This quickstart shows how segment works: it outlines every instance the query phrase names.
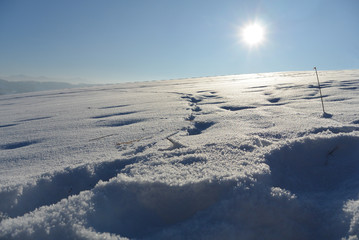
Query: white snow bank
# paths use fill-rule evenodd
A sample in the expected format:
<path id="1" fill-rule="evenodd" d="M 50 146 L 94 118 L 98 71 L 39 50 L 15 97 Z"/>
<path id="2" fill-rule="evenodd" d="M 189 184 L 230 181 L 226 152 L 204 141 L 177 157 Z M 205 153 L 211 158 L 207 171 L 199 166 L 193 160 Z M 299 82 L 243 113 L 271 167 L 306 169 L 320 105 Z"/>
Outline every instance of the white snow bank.
<path id="1" fill-rule="evenodd" d="M 34 210 L 39 207 L 53 204 L 58 202 L 62 199 L 72 195 L 76 195 L 85 190 L 91 189 L 101 180 L 106 181 L 117 175 L 117 173 L 127 165 L 132 164 L 139 159 L 134 159 L 118 160 L 110 162 L 106 162 L 95 165 L 86 165 L 75 168 L 67 168 L 62 171 L 40 176 L 38 180 L 31 184 L 9 187 L 3 189 L 0 193 L 0 198 L 4 200 L 0 202 L 0 212 L 7 217 L 17 217 Z"/>
<path id="2" fill-rule="evenodd" d="M 231 153 L 235 151 L 243 157 L 243 151 L 232 146 L 226 144 L 207 147 L 206 151 L 199 149 L 177 149 L 171 152 L 161 150 L 158 155 L 150 154 L 145 154 L 140 157 L 131 158 L 110 162 L 99 163 L 94 166 L 84 166 L 55 173 L 51 176 L 43 176 L 33 185 L 24 188 L 23 192 L 11 195 L 8 191 L 8 198 L 12 197 L 12 206 L 3 206 L 3 211 L 7 216 L 19 218 L 5 218 L 0 225 L 0 229 L 4 237 L 10 237 L 14 239 L 34 238 L 49 239 L 64 239 L 81 238 L 83 232 L 95 232 L 99 239 L 112 236 L 108 233 L 127 238 L 147 238 L 193 219 L 199 213 L 207 210 L 232 195 L 233 190 L 237 188 L 245 189 L 253 184 L 262 176 L 269 174 L 268 166 L 245 158 L 240 159 Z M 57 203 L 61 199 L 73 194 L 78 194 L 64 199 Z M 96 186 L 85 185 L 98 182 Z M 52 202 L 57 204 L 49 206 Z M 72 189 L 70 194 L 67 189 Z M 33 211 L 24 215 L 27 211 Z M 34 211 L 36 207 L 41 207 Z"/>
<path id="3" fill-rule="evenodd" d="M 316 226 L 314 233 L 318 234 L 317 238 L 339 239 L 349 232 L 354 235 L 359 233 L 357 229 L 353 227 L 349 228 L 348 220 L 351 218 L 352 223 L 359 216 L 357 211 L 353 211 L 351 217 L 348 211 L 343 211 L 352 199 L 357 199 L 359 191 L 359 138 L 357 134 L 349 134 L 325 135 L 307 137 L 287 144 L 282 147 L 271 152 L 266 158 L 271 170 L 272 185 L 290 191 L 301 203 L 305 208 L 310 209 L 312 217 L 316 221 L 309 223 Z"/>
<path id="4" fill-rule="evenodd" d="M 350 188 L 359 186 L 359 138 L 354 135 L 349 135 L 339 134 L 335 136 L 330 135 L 322 137 L 310 137 L 299 140 L 286 145 L 277 150 L 272 152 L 267 158 L 272 173 L 273 183 L 276 186 L 285 188 L 295 193 L 310 192 L 314 192 L 317 194 L 323 192 L 327 193 L 334 191 L 347 191 L 352 192 Z"/>
<path id="5" fill-rule="evenodd" d="M 184 166 L 191 166 L 193 174 L 204 166 L 211 169 L 222 167 L 223 172 L 226 168 L 225 158 L 221 158 L 215 152 L 229 153 L 229 149 L 225 147 L 207 150 L 214 155 L 208 156 L 189 153 L 192 157 L 184 156 L 177 158 L 177 170 L 172 169 L 174 163 L 163 166 L 151 163 L 148 159 L 130 159 L 113 163 L 104 163 L 91 169 L 82 167 L 67 173 L 67 177 L 76 177 L 79 182 L 73 187 L 74 195 L 54 205 L 44 207 L 18 218 L 11 218 L 3 220 L 0 226 L 1 236 L 16 239 L 108 239 L 120 237 L 147 239 L 259 239 L 338 239 L 358 235 L 359 204 L 351 199 L 356 198 L 359 190 L 359 163 L 357 159 L 359 148 L 359 136 L 352 134 L 322 134 L 288 142 L 282 145 L 272 145 L 261 161 L 269 165 L 270 171 L 264 166 L 259 172 L 253 163 L 238 161 L 238 165 L 247 166 L 245 175 L 238 169 L 229 175 L 209 174 L 205 180 L 185 182 L 181 178 Z M 60 180 L 63 176 L 58 173 L 48 180 L 54 185 L 44 187 L 42 180 L 37 183 L 38 196 L 43 197 L 47 194 L 60 190 L 56 186 L 71 187 Z M 152 166 L 153 179 L 142 177 L 136 172 L 149 167 L 150 162 Z M 77 188 L 85 187 L 81 183 L 98 181 L 97 185 L 89 191 L 78 192 Z M 21 215 L 28 206 L 25 203 L 26 195 L 17 203 L 23 206 L 12 212 Z M 126 169 L 126 165 L 130 161 L 141 166 Z M 165 177 L 177 177 L 171 185 Z M 55 202 L 62 197 L 53 196 L 52 201 Z M 115 169 L 124 169 L 117 176 Z M 183 150 L 178 149 L 177 154 L 184 154 Z M 247 171 L 251 163 L 253 168 Z"/>

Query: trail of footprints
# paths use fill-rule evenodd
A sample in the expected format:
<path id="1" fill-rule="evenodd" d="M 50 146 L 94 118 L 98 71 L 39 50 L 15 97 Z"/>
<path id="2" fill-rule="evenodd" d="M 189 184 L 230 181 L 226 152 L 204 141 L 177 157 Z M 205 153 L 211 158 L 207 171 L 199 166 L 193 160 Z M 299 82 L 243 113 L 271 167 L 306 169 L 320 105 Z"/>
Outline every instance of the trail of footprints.
<path id="1" fill-rule="evenodd" d="M 215 122 L 209 121 L 195 121 L 196 116 L 200 114 L 202 114 L 202 110 L 200 106 L 197 105 L 202 104 L 207 104 L 202 102 L 206 101 L 204 100 L 221 99 L 221 97 L 217 96 L 215 91 L 197 91 L 198 95 L 194 96 L 192 95 L 194 94 L 183 94 L 181 98 L 187 100 L 189 105 L 191 108 L 191 112 L 189 116 L 184 119 L 189 120 L 192 124 L 193 125 L 186 129 L 187 133 L 190 135 L 198 135 L 215 124 Z M 211 100 L 208 104 L 212 104 Z"/>
<path id="2" fill-rule="evenodd" d="M 45 174 L 40 177 L 34 185 L 26 185 L 21 187 L 22 194 L 18 194 L 19 189 L 15 188 L 0 192 L 0 198 L 9 200 L 4 204 L 0 204 L 0 220 L 10 217 L 12 218 L 21 216 L 40 207 L 54 204 L 72 195 L 78 195 L 80 192 L 93 189 L 99 181 L 107 181 L 123 171 L 126 167 L 142 161 L 148 161 L 148 155 L 137 155 L 147 148 L 151 148 L 156 143 L 150 143 L 143 146 L 138 146 L 132 145 L 134 148 L 133 152 L 129 153 L 133 157 L 115 160 L 110 162 L 103 162 L 95 164 L 87 164 L 74 168 L 67 168 L 61 171 L 50 174 Z M 182 98 L 187 100 L 192 108 L 192 114 L 186 119 L 192 123 L 192 126 L 186 129 L 189 135 L 198 135 L 216 123 L 212 122 L 195 121 L 196 115 L 200 114 L 202 110 L 197 104 L 207 98 L 210 99 L 218 98 L 214 92 L 206 92 L 200 96 L 192 96 L 191 94 L 183 95 Z M 97 123 L 98 126 L 104 126 L 111 127 L 128 125 L 140 120 L 112 120 L 106 119 L 115 116 L 131 115 L 137 112 L 125 112 L 97 115 L 90 118 L 93 119 L 101 119 Z M 41 141 L 24 141 L 0 146 L 0 150 L 13 149 L 26 146 L 40 142 Z M 169 148 L 158 150 L 162 151 L 170 151 L 179 148 L 186 147 L 179 142 L 171 138 L 173 134 L 165 138 L 172 144 Z M 205 161 L 202 159 L 195 159 L 189 158 L 184 160 L 183 164 L 190 164 L 197 161 Z M 41 196 L 40 192 L 47 192 L 51 197 L 46 199 L 34 197 L 38 195 Z M 103 107 L 100 109 L 111 109 L 124 107 L 129 105 L 118 105 Z M 111 134 L 91 140 L 96 140 L 113 135 Z M 137 141 L 126 142 L 120 144 L 133 144 Z M 46 119 L 45 118 L 31 119 L 34 120 Z M 81 177 L 81 181 L 76 180 Z"/>

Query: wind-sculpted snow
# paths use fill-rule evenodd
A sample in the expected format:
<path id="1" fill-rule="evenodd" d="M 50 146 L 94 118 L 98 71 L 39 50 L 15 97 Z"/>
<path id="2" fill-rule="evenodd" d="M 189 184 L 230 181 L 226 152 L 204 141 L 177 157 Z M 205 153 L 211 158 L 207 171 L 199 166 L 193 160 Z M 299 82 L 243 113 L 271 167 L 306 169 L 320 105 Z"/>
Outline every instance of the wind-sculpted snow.
<path id="1" fill-rule="evenodd" d="M 236 182 L 220 182 L 208 181 L 189 183 L 182 185 L 170 185 L 159 182 L 143 182 L 139 180 L 134 181 L 128 180 L 123 181 L 120 177 L 115 181 L 111 182 L 103 186 L 99 185 L 91 201 L 94 202 L 93 211 L 88 218 L 88 224 L 98 232 L 108 232 L 131 238 L 137 238 L 148 237 L 155 233 L 192 218 L 199 212 L 208 208 L 220 200 L 231 188 Z M 121 207 L 113 208 L 114 204 Z"/>
<path id="2" fill-rule="evenodd" d="M 75 236 L 79 238 L 84 231 L 94 231 L 98 233 L 109 233 L 131 238 L 146 238 L 158 234 L 165 234 L 159 238 L 165 238 L 166 230 L 192 219 L 199 213 L 210 208 L 230 196 L 234 189 L 249 186 L 254 183 L 258 176 L 268 174 L 268 167 L 264 164 L 254 164 L 244 159 L 238 162 L 234 156 L 216 158 L 212 155 L 206 156 L 201 149 L 192 149 L 192 153 L 173 158 L 172 162 L 160 165 L 159 162 L 165 162 L 168 155 L 164 153 L 159 154 L 156 161 L 150 161 L 148 156 L 107 163 L 102 163 L 97 166 L 85 166 L 74 169 L 68 169 L 62 173 L 55 173 L 47 178 L 43 176 L 34 186 L 25 187 L 21 192 L 7 196 L 3 193 L 13 204 L 12 206 L 3 206 L 4 219 L 0 229 L 4 237 L 11 237 L 17 239 L 32 237 L 44 239 L 70 239 Z M 209 151 L 215 153 L 222 152 L 234 152 L 227 146 L 218 147 L 209 147 Z M 69 229 L 68 221 L 75 223 L 83 223 L 78 229 Z M 24 214 L 36 207 L 42 207 L 19 218 L 7 218 Z M 219 175 L 215 172 L 216 168 L 227 169 Z M 64 229 L 67 234 L 65 238 L 60 234 Z M 192 171 L 191 178 L 186 175 L 188 171 Z M 150 168 L 152 175 L 145 177 Z M 202 174 L 209 166 L 211 170 L 207 170 L 207 174 Z M 237 167 L 232 166 L 233 162 L 237 162 Z M 51 196 L 44 200 L 43 195 Z M 57 204 L 48 207 L 52 202 Z M 99 234 L 102 238 L 107 234 Z M 238 154 L 243 154 L 239 149 Z"/>
<path id="3" fill-rule="evenodd" d="M 359 137 L 355 136 L 340 134 L 334 137 L 306 138 L 300 140 L 284 146 L 274 151 L 267 157 L 268 163 L 271 168 L 272 178 L 275 186 L 282 187 L 296 193 L 309 193 L 315 192 L 316 194 L 324 192 L 341 191 L 346 191 L 351 190 L 350 188 L 358 186 L 359 182 Z M 356 191 L 348 191 L 355 196 Z"/>
<path id="4" fill-rule="evenodd" d="M 2 145 L 0 145 L 0 150 L 4 150 L 15 149 L 28 146 L 40 142 L 40 140 L 31 140 L 29 141 L 25 141 L 10 143 Z"/>
<path id="5" fill-rule="evenodd" d="M 3 190 L 0 194 L 1 199 L 7 199 L 7 201 L 2 201 L 0 204 L 0 210 L 3 215 L 10 217 L 17 217 L 34 210 L 39 207 L 54 204 L 60 201 L 61 199 L 66 198 L 72 195 L 76 195 L 85 190 L 91 189 L 100 181 L 107 181 L 111 178 L 116 176 L 125 166 L 140 160 L 139 158 L 132 158 L 134 159 L 119 160 L 93 165 L 89 164 L 72 169 L 67 168 L 60 172 L 55 172 L 51 174 L 47 174 L 40 176 L 38 180 L 34 183 L 23 186 L 19 186 Z"/>
<path id="6" fill-rule="evenodd" d="M 326 113 L 323 114 L 315 72 L 298 72 L 239 75 L 125 84 L 78 89 L 0 96 L 0 239 L 218 239 L 298 239 L 353 240 L 359 237 L 359 118 L 356 110 L 359 103 L 359 71 L 319 71 Z"/>
<path id="7" fill-rule="evenodd" d="M 310 137 L 295 141 L 275 150 L 266 157 L 271 170 L 271 174 L 273 185 L 289 191 L 296 196 L 296 198 L 302 202 L 303 206 L 311 210 L 311 215 L 317 219 L 316 224 L 320 231 L 313 232 L 317 239 L 340 239 L 348 231 L 349 223 L 347 215 L 342 211 L 343 203 L 347 202 L 358 197 L 359 187 L 359 136 L 339 134 L 338 136 Z M 359 234 L 355 230 L 354 234 Z"/>
<path id="8" fill-rule="evenodd" d="M 247 106 L 223 106 L 220 108 L 227 110 L 234 111 L 238 111 L 246 109 L 252 109 L 257 107 Z"/>
<path id="9" fill-rule="evenodd" d="M 143 119 L 122 119 L 118 120 L 112 120 L 104 121 L 102 120 L 98 122 L 99 127 L 100 126 L 111 127 L 119 127 L 134 124 L 143 121 Z M 99 116 L 95 117 L 98 118 L 98 117 Z"/>

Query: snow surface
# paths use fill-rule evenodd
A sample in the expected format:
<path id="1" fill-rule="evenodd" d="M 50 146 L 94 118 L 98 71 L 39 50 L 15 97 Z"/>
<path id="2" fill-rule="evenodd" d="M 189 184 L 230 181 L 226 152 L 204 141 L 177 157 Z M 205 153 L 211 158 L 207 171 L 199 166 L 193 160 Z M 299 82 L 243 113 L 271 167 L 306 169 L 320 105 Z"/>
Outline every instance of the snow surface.
<path id="1" fill-rule="evenodd" d="M 290 72 L 227 76 L 125 84 L 0 96 L 0 239 L 352 239 L 358 239 L 359 229 L 359 70 L 319 72 L 327 115 L 323 115 L 314 72 Z"/>
<path id="2" fill-rule="evenodd" d="M 76 85 L 68 83 L 62 82 L 48 82 L 26 81 L 9 81 L 1 79 L 0 80 L 0 95 L 9 94 L 22 93 L 38 91 L 42 91 L 59 89 L 72 88 L 88 87 L 91 85 L 87 84 L 76 84 Z"/>

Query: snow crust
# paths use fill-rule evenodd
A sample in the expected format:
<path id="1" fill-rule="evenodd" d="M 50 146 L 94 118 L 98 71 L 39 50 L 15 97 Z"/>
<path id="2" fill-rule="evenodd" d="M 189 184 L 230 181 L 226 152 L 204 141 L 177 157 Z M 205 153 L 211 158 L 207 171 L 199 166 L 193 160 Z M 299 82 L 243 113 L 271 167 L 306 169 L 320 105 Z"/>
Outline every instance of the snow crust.
<path id="1" fill-rule="evenodd" d="M 288 72 L 212 77 L 124 84 L 0 96 L 0 239 L 352 239 L 358 239 L 359 229 L 359 99 L 359 70 L 319 71 L 326 113 L 323 114 L 314 72 Z"/>

